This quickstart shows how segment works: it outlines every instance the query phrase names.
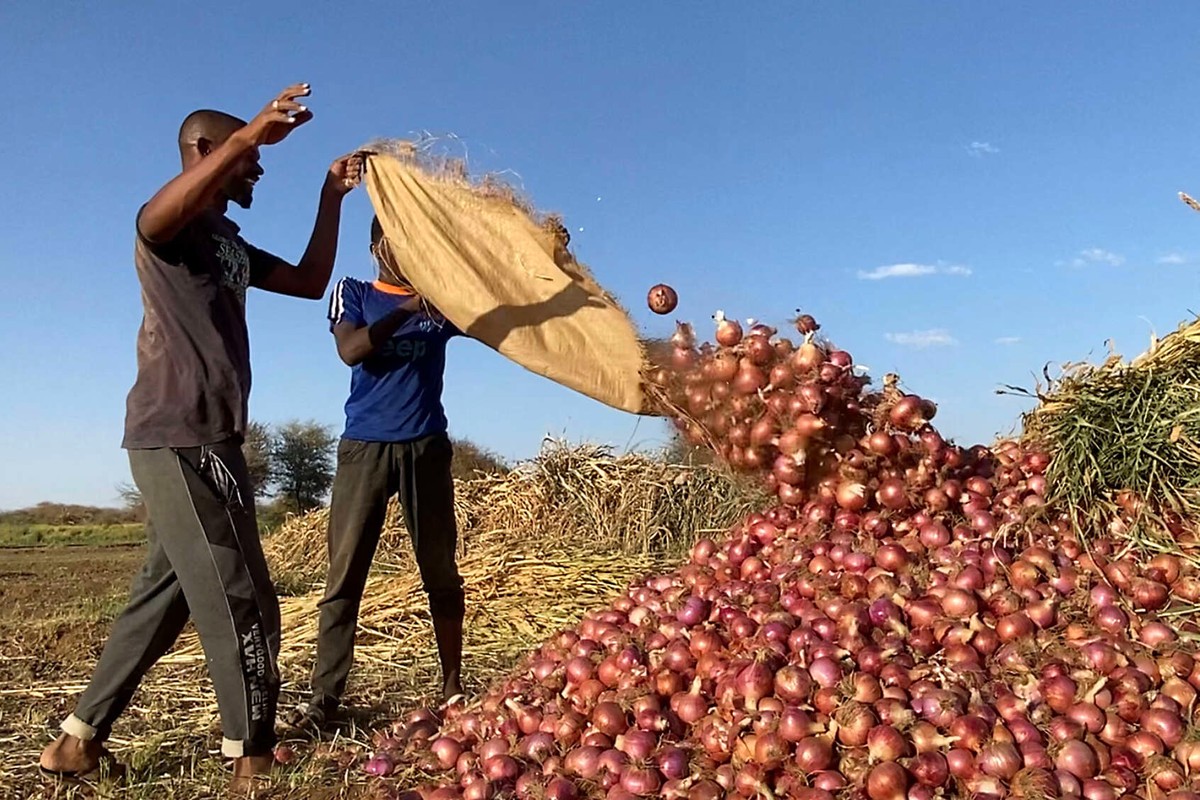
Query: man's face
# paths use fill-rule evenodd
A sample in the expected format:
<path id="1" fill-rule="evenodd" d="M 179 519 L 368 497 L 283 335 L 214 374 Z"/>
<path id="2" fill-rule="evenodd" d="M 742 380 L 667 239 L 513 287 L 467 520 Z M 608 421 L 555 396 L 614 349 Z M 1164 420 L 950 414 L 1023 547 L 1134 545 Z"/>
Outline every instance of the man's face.
<path id="1" fill-rule="evenodd" d="M 407 285 L 408 281 L 388 246 L 386 238 L 372 246 L 372 251 L 377 261 L 380 279 L 387 283 L 398 285 Z"/>
<path id="2" fill-rule="evenodd" d="M 263 169 L 260 164 L 260 157 L 258 148 L 254 148 L 243 157 L 235 170 L 231 172 L 224 185 L 223 190 L 227 198 L 242 208 L 249 209 L 252 203 L 254 186 L 264 173 Z"/>

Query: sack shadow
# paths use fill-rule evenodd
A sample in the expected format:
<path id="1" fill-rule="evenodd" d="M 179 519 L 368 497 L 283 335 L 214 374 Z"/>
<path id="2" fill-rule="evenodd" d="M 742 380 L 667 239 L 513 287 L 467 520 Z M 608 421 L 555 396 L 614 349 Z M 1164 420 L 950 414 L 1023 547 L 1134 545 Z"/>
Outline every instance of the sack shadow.
<path id="1" fill-rule="evenodd" d="M 523 328 L 539 326 L 553 319 L 567 317 L 584 308 L 610 308 L 601 299 L 589 293 L 584 287 L 573 281 L 554 295 L 540 302 L 526 305 L 501 305 L 482 315 L 464 331 L 467 336 L 484 341 L 499 348 L 513 332 Z"/>

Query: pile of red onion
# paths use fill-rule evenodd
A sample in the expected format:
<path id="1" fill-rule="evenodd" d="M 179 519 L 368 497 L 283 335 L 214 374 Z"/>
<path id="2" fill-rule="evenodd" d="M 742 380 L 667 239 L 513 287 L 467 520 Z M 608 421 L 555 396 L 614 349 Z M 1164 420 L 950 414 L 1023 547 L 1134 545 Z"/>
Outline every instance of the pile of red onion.
<path id="1" fill-rule="evenodd" d="M 1169 554 L 1141 560 L 1107 539 L 1081 546 L 1064 511 L 1046 504 L 1048 454 L 1011 442 L 965 449 L 944 440 L 930 424 L 933 405 L 889 386 L 869 395 L 848 354 L 815 340 L 816 322 L 802 316 L 798 348 L 758 325 L 743 337 L 735 322 L 719 321 L 716 346 L 695 346 L 686 327 L 676 333 L 674 367 L 655 376 L 684 411 L 677 421 L 694 441 L 709 443 L 738 470 L 757 472 L 778 495 L 779 505 L 743 520 L 723 541 L 700 540 L 680 570 L 636 582 L 610 606 L 553 638 L 479 702 L 440 721 L 421 711 L 378 738 L 366 771 L 386 777 L 399 761 L 416 762 L 436 778 L 420 789 L 386 788 L 396 795 L 438 800 L 503 798 L 766 798 L 894 800 L 1044 798 L 1200 800 L 1200 739 L 1194 726 L 1200 667 L 1193 643 L 1200 630 L 1184 610 L 1200 600 L 1200 576 L 1187 560 Z"/>

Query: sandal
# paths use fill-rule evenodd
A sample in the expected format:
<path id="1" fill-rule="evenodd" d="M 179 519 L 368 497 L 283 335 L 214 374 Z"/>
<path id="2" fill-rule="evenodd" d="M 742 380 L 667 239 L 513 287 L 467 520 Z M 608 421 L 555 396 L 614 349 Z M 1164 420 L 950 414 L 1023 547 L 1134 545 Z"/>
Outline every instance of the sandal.
<path id="1" fill-rule="evenodd" d="M 458 693 L 445 700 L 435 713 L 439 716 L 444 715 L 444 712 L 453 706 L 464 704 L 466 700 L 466 696 L 465 693 Z"/>
<path id="2" fill-rule="evenodd" d="M 334 709 L 326 705 L 313 702 L 305 702 L 298 705 L 287 717 L 287 724 L 295 728 L 305 728 L 310 727 L 321 729 L 327 724 Z"/>
<path id="3" fill-rule="evenodd" d="M 100 755 L 96 766 L 86 771 L 75 771 L 67 770 L 59 771 L 51 770 L 39 764 L 39 771 L 43 778 L 75 785 L 100 781 L 107 779 L 117 781 L 124 777 L 126 769 L 108 750 L 103 750 Z"/>

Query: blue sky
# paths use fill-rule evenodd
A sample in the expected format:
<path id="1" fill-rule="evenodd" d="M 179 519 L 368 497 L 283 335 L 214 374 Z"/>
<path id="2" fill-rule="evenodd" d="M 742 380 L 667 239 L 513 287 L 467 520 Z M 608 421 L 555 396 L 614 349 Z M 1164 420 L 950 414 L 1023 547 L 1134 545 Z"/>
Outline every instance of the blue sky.
<path id="1" fill-rule="evenodd" d="M 476 170 L 512 170 L 539 206 L 564 213 L 579 257 L 633 310 L 647 334 L 669 332 L 672 320 L 651 315 L 641 298 L 661 280 L 680 290 L 678 317 L 703 322 L 715 311 L 781 322 L 800 305 L 876 376 L 896 370 L 910 388 L 940 401 L 943 432 L 969 444 L 1012 429 L 1025 405 L 993 393 L 1002 382 L 1029 385 L 1045 363 L 1104 356 L 1107 338 L 1130 356 L 1199 308 L 1200 217 L 1177 200 L 1180 189 L 1200 196 L 1200 89 L 1194 56 L 1200 19 L 1186 3 L 591 3 L 51 3 L 9 0 L 0 6 L 1 108 L 0 266 L 9 295 L 0 322 L 5 388 L 0 394 L 0 509 L 44 500 L 110 503 L 129 470 L 119 444 L 141 307 L 131 259 L 134 210 L 179 168 L 173 139 L 181 118 L 195 107 L 218 107 L 247 117 L 293 80 L 312 83 L 315 120 L 263 157 L 266 173 L 251 211 L 232 214 L 250 240 L 294 260 L 304 249 L 328 161 L 376 136 L 457 135 Z M 453 431 L 515 459 L 533 455 L 545 435 L 644 447 L 662 441 L 663 424 L 615 412 L 523 371 L 475 342 L 451 347 L 445 400 Z M 271 423 L 296 417 L 340 425 L 348 380 L 323 321 L 324 303 L 252 296 L 253 416 Z M 347 200 L 337 275 L 368 276 L 369 201 L 361 190 Z"/>

